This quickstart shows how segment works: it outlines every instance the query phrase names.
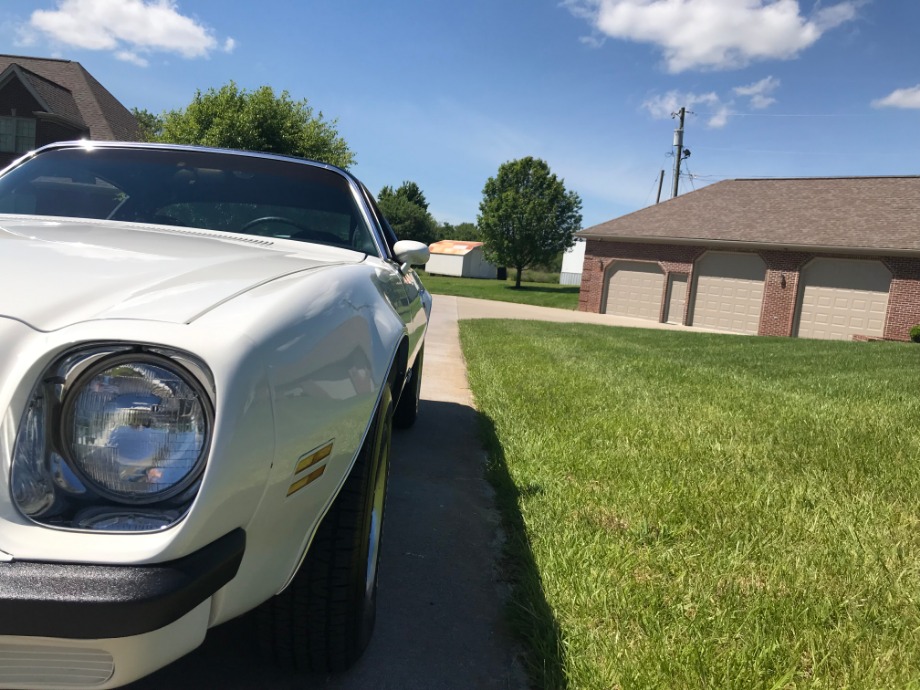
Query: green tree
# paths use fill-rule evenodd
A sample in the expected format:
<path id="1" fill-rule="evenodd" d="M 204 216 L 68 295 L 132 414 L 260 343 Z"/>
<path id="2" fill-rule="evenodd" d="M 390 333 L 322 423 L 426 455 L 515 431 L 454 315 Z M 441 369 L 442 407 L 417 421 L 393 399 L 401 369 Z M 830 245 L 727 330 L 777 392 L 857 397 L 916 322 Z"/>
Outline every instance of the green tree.
<path id="1" fill-rule="evenodd" d="M 140 141 L 155 141 L 162 131 L 163 123 L 161 116 L 155 114 L 143 109 L 132 108 L 132 112 L 138 124 Z"/>
<path id="2" fill-rule="evenodd" d="M 204 93 L 199 90 L 190 104 L 184 109 L 169 111 L 160 116 L 161 128 L 153 139 L 164 142 L 201 145 L 293 155 L 312 159 L 346 168 L 354 164 L 356 157 L 338 133 L 335 120 L 325 121 L 321 112 L 315 113 L 306 100 L 294 101 L 286 90 L 277 96 L 270 86 L 263 86 L 253 91 L 238 88 L 233 81 L 217 90 L 211 89 Z"/>
<path id="3" fill-rule="evenodd" d="M 393 193 L 404 198 L 427 211 L 429 206 L 424 194 L 419 187 L 417 183 L 410 181 L 404 181 L 397 190 Z M 386 187 L 383 189 L 388 189 L 392 192 L 391 188 Z"/>
<path id="4" fill-rule="evenodd" d="M 566 191 L 563 181 L 552 174 L 546 162 L 531 156 L 502 164 L 496 177 L 489 179 L 484 187 L 478 222 L 486 258 L 495 264 L 511 267 L 517 270 L 515 287 L 520 288 L 522 270 L 526 267 L 551 262 L 557 253 L 571 246 L 573 242 L 573 234 L 581 225 L 581 198 L 574 192 Z"/>
<path id="5" fill-rule="evenodd" d="M 471 241 L 481 241 L 479 231 L 474 223 L 466 222 L 455 225 L 443 221 L 437 229 L 437 240 L 444 240 Z"/>
<path id="6" fill-rule="evenodd" d="M 391 186 L 385 186 L 378 195 L 378 206 L 399 238 L 415 240 L 427 244 L 437 241 L 437 223 L 428 211 L 428 203 L 418 185 L 410 181 L 404 181 L 400 187 L 394 190 Z"/>

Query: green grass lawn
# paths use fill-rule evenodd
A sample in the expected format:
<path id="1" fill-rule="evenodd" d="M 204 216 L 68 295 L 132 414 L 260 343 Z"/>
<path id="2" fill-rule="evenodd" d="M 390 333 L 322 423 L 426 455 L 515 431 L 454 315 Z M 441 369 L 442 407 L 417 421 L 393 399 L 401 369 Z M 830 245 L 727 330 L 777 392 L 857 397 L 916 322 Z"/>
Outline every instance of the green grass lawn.
<path id="1" fill-rule="evenodd" d="M 579 286 L 562 285 L 550 283 L 522 282 L 521 289 L 515 289 L 513 278 L 506 281 L 438 276 L 434 276 L 419 270 L 419 275 L 424 285 L 431 293 L 494 300 L 575 310 L 578 306 Z"/>
<path id="2" fill-rule="evenodd" d="M 508 575 L 514 584 L 509 616 L 530 650 L 530 672 L 540 688 L 920 688 L 920 348 L 912 344 L 835 342 L 742 337 L 525 322 L 464 321 L 460 330 L 471 382 L 490 449 L 489 476 L 496 487 L 506 529 Z"/>

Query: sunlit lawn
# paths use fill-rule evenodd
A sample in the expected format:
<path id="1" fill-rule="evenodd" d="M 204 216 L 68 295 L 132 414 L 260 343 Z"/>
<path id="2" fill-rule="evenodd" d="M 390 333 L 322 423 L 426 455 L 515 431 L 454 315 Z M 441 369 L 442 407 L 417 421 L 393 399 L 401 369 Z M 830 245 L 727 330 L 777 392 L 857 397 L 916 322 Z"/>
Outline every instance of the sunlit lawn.
<path id="1" fill-rule="evenodd" d="M 431 293 L 494 300 L 575 310 L 578 306 L 579 286 L 563 285 L 551 283 L 522 282 L 521 288 L 515 290 L 513 278 L 505 281 L 430 275 L 419 271 L 422 282 Z"/>
<path id="2" fill-rule="evenodd" d="M 516 583 L 510 615 L 530 650 L 530 668 L 538 688 L 920 688 L 920 347 L 910 344 L 867 344 L 741 337 L 524 322 L 461 321 L 461 332 L 472 386 L 491 448 L 490 476 L 498 490 L 508 532 L 508 574 Z"/>

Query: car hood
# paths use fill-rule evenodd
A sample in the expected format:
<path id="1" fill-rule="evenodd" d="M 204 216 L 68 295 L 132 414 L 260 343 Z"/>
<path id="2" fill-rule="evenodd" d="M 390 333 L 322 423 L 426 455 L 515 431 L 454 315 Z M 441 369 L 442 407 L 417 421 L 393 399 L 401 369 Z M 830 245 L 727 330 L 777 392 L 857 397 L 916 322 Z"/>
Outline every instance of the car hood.
<path id="1" fill-rule="evenodd" d="M 131 318 L 186 323 L 216 305 L 267 281 L 286 275 L 330 265 L 361 262 L 365 255 L 352 251 L 314 245 L 293 246 L 291 242 L 186 229 L 102 221 L 58 220 L 1 216 L 0 227 L 0 317 L 14 318 L 44 332 L 86 320 Z"/>

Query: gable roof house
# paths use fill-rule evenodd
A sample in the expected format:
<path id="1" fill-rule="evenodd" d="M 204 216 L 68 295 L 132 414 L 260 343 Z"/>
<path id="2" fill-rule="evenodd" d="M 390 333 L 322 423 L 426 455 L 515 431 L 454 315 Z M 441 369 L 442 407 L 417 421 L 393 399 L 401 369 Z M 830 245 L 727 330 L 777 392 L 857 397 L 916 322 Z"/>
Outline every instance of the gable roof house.
<path id="1" fill-rule="evenodd" d="M 28 151 L 52 142 L 73 139 L 114 140 L 129 141 L 138 139 L 139 131 L 135 116 L 78 63 L 66 60 L 0 55 L 0 167 L 4 166 Z"/>
<path id="2" fill-rule="evenodd" d="M 727 180 L 578 232 L 587 242 L 579 309 L 740 333 L 832 339 L 908 339 L 910 327 L 920 323 L 920 177 L 889 177 Z"/>

